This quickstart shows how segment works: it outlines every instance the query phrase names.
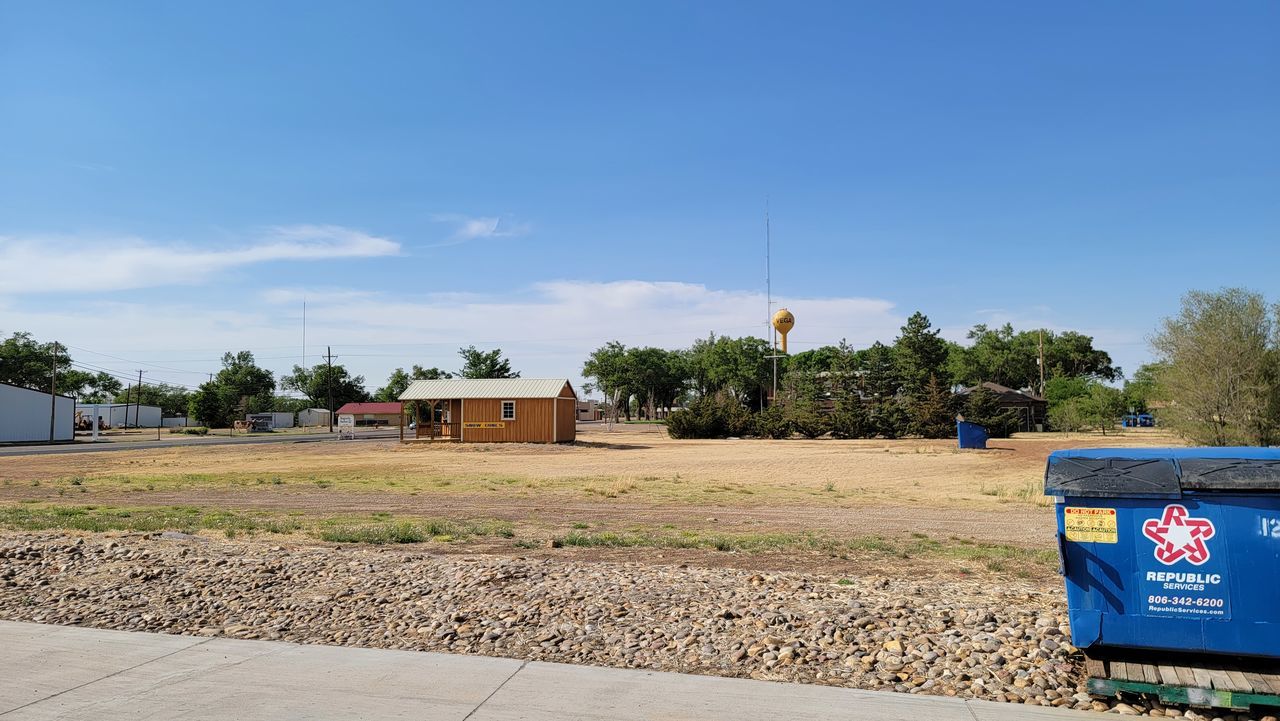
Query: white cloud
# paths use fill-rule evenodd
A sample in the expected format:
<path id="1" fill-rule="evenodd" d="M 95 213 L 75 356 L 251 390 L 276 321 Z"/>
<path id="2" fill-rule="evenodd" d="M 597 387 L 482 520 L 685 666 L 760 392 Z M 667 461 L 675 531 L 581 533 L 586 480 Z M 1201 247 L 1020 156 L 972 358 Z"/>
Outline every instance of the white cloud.
<path id="1" fill-rule="evenodd" d="M 448 239 L 428 247 L 440 247 L 459 244 L 479 239 L 515 237 L 527 234 L 531 229 L 531 224 L 506 221 L 499 217 L 473 217 L 457 214 L 437 214 L 431 217 L 434 222 L 454 225 L 454 231 Z"/>
<path id="2" fill-rule="evenodd" d="M 250 239 L 227 248 L 171 242 L 165 243 L 136 238 L 72 237 L 24 237 L 0 236 L 0 293 L 98 292 L 199 282 L 230 268 L 283 260 L 315 260 L 396 255 L 400 250 L 399 243 L 349 228 L 331 225 L 295 225 L 270 228 Z"/>
<path id="3" fill-rule="evenodd" d="M 766 299 L 761 291 L 712 289 L 700 284 L 630 280 L 613 282 L 555 281 L 540 283 L 507 297 L 448 294 L 417 297 L 334 289 L 314 297 L 308 292 L 307 333 L 312 364 L 329 344 L 353 372 L 365 375 L 371 386 L 380 385 L 393 367 L 420 364 L 455 369 L 459 346 L 501 347 L 526 377 L 565 376 L 575 379 L 586 353 L 610 340 L 672 348 L 686 347 L 709 333 L 766 336 Z M 301 292 L 295 289 L 278 289 L 265 293 L 276 304 L 225 309 L 171 303 L 158 307 L 127 303 L 99 303 L 86 309 L 52 310 L 33 304 L 29 310 L 0 307 L 0 328 L 32 329 L 42 338 L 156 364 L 186 368 L 204 372 L 213 371 L 223 350 L 251 349 L 277 372 L 290 368 L 301 356 Z M 783 297 L 774 299 L 797 315 L 797 325 L 789 337 L 792 353 L 838 341 L 844 336 L 857 346 L 893 339 L 904 320 L 887 300 L 852 297 Z M 137 368 L 121 362 L 120 369 Z"/>

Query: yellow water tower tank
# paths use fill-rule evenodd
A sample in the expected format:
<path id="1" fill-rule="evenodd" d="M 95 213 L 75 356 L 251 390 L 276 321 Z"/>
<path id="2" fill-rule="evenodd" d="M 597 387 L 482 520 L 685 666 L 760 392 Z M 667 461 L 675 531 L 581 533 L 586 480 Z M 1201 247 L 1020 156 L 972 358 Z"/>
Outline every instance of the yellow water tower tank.
<path id="1" fill-rule="evenodd" d="M 781 308 L 772 316 L 772 324 L 774 328 L 781 337 L 781 351 L 787 354 L 787 334 L 793 328 L 795 321 L 794 315 L 787 308 Z"/>

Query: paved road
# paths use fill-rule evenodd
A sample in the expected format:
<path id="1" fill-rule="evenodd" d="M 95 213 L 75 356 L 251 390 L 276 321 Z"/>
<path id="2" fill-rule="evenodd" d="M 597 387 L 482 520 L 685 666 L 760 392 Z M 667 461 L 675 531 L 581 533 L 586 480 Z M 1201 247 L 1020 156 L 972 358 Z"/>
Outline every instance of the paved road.
<path id="1" fill-rule="evenodd" d="M 336 440 L 338 434 L 324 432 L 303 434 L 270 434 L 229 436 L 192 436 L 163 438 L 158 441 L 123 441 L 79 442 L 72 444 L 16 446 L 0 446 L 0 456 L 42 455 L 93 452 L 137 450 L 191 446 L 279 443 L 297 443 Z M 398 438 L 398 430 L 356 433 L 356 440 L 386 440 Z"/>
<path id="2" fill-rule="evenodd" d="M 951 698 L 736 679 L 419 652 L 295 645 L 287 643 L 158 635 L 8 622 L 0 623 L 0 720 L 77 719 L 111 721 L 118 719 L 430 719 L 434 721 L 687 721 L 804 720 L 857 721 L 1080 721 L 1111 718 L 1100 714 Z"/>

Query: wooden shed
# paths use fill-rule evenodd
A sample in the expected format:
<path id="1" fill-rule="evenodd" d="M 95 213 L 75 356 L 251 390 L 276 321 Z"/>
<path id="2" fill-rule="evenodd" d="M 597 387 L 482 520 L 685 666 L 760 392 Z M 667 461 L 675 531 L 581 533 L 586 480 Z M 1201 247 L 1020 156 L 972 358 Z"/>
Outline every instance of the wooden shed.
<path id="1" fill-rule="evenodd" d="M 434 440 L 470 442 L 531 442 L 552 443 L 573 442 L 576 437 L 577 395 L 567 379 L 451 379 L 414 381 L 400 396 L 403 416 L 414 423 L 414 428 L 401 434 L 401 441 Z"/>

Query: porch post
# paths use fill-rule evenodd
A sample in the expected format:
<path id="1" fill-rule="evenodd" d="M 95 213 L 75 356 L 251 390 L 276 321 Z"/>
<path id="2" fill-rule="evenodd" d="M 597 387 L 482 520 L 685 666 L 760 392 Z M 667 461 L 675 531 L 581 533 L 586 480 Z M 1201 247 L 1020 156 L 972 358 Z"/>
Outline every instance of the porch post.
<path id="1" fill-rule="evenodd" d="M 399 441 L 402 443 L 404 442 L 405 414 L 404 409 L 404 402 L 402 401 L 400 405 Z"/>

